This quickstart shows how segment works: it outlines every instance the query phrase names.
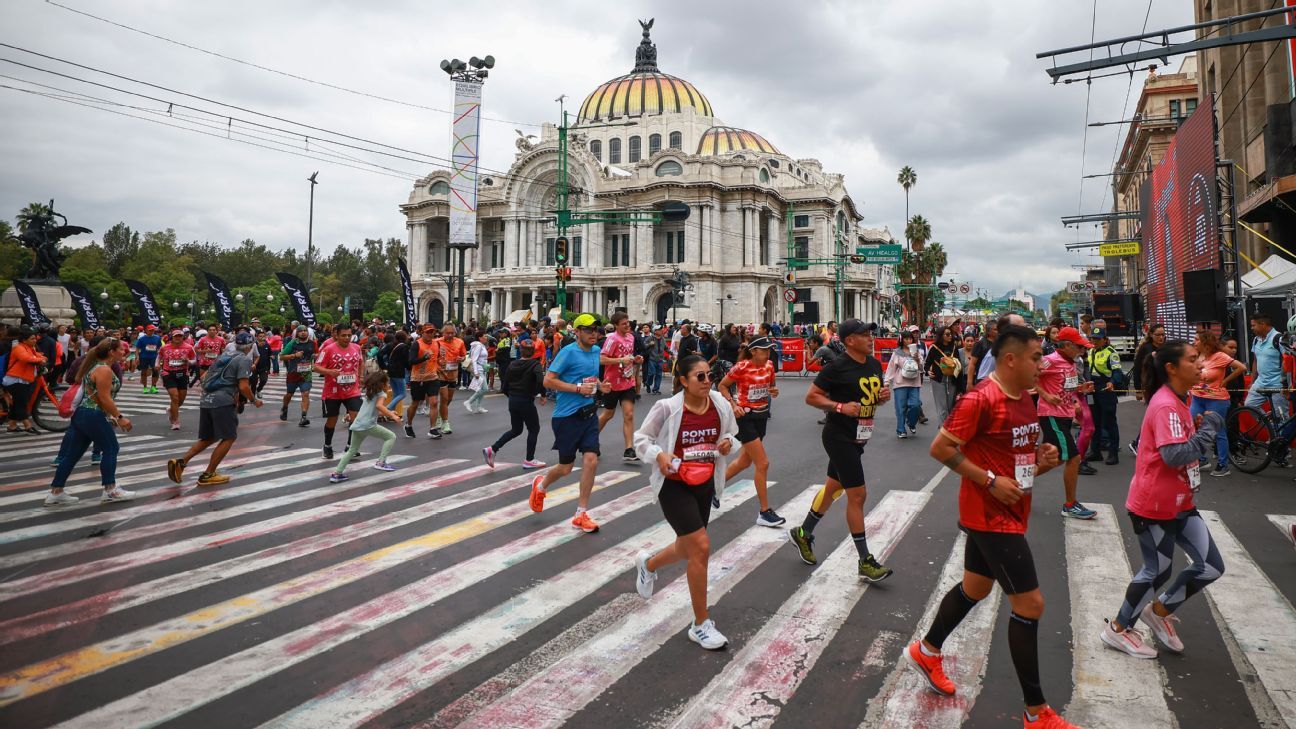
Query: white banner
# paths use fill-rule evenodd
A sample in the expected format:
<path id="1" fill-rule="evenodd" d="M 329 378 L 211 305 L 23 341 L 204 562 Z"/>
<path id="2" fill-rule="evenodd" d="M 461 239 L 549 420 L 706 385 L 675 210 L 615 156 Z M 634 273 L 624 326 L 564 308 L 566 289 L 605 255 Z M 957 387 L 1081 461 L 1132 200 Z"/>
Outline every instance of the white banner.
<path id="1" fill-rule="evenodd" d="M 454 247 L 476 247 L 478 243 L 476 232 L 478 159 L 481 83 L 456 81 L 454 85 L 454 113 L 451 132 L 451 174 L 450 187 L 449 246 Z"/>

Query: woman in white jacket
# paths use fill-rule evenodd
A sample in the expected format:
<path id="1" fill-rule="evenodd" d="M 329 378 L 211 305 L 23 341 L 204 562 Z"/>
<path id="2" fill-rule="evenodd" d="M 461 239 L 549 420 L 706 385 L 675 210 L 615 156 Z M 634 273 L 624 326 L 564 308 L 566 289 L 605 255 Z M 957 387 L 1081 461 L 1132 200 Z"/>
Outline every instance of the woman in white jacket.
<path id="1" fill-rule="evenodd" d="M 678 536 L 674 543 L 653 555 L 641 551 L 636 559 L 638 593 L 646 599 L 652 596 L 658 568 L 686 560 L 686 574 L 694 615 L 687 637 L 707 650 L 717 650 L 727 645 L 727 639 L 717 630 L 707 611 L 707 573 L 710 548 L 706 529 L 714 496 L 717 500 L 724 490 L 727 455 L 741 447 L 735 436 L 738 430 L 733 410 L 726 400 L 711 388 L 710 366 L 702 356 L 688 355 L 676 367 L 677 385 L 683 388 L 673 396 L 655 403 L 634 436 L 635 452 L 643 462 L 657 464 L 649 478 L 666 519 Z"/>

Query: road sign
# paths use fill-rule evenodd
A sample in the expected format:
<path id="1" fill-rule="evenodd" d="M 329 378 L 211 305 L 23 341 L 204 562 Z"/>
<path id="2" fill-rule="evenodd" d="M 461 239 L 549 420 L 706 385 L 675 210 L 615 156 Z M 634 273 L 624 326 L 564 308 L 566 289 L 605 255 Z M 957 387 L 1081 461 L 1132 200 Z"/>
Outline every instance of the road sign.
<path id="1" fill-rule="evenodd" d="M 857 247 L 855 254 L 863 256 L 865 263 L 874 264 L 894 265 L 900 263 L 902 247 L 898 244 L 889 245 L 865 246 Z"/>
<path id="2" fill-rule="evenodd" d="M 972 287 L 970 283 L 963 282 L 958 284 L 957 292 L 961 295 L 970 295 L 972 291 Z"/>
<path id="3" fill-rule="evenodd" d="M 1102 244 L 1099 248 L 1100 255 L 1104 257 L 1122 257 L 1138 255 L 1141 250 L 1140 241 L 1128 241 L 1126 242 Z"/>
<path id="4" fill-rule="evenodd" d="M 783 297 L 786 302 L 790 304 L 796 303 L 798 299 L 796 289 L 790 288 L 786 288 L 783 294 Z"/>
<path id="5" fill-rule="evenodd" d="M 891 298 L 893 303 L 898 304 L 901 302 L 901 298 L 900 294 L 893 294 Z"/>
<path id="6" fill-rule="evenodd" d="M 1083 281 L 1079 282 L 1068 282 L 1067 287 L 1067 291 L 1074 294 L 1081 293 L 1091 293 L 1096 291 L 1096 283 L 1089 281 Z"/>
<path id="7" fill-rule="evenodd" d="M 786 286 L 794 286 L 796 282 L 796 274 L 792 271 L 786 271 L 783 276 L 783 284 Z"/>

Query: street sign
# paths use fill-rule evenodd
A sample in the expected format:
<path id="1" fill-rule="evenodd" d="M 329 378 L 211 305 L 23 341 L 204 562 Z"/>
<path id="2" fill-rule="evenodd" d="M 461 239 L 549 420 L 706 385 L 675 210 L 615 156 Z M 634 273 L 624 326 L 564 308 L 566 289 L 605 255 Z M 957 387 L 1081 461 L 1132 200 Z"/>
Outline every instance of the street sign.
<path id="1" fill-rule="evenodd" d="M 902 247 L 898 244 L 887 244 L 874 246 L 861 246 L 856 248 L 856 255 L 863 256 L 865 263 L 874 264 L 894 265 L 900 263 Z"/>
<path id="2" fill-rule="evenodd" d="M 963 282 L 958 284 L 957 291 L 960 295 L 970 295 L 972 291 L 972 287 L 970 283 Z"/>
<path id="3" fill-rule="evenodd" d="M 901 302 L 901 296 L 898 294 L 893 294 L 891 298 L 893 303 L 898 304 Z"/>
<path id="4" fill-rule="evenodd" d="M 1122 257 L 1138 255 L 1141 250 L 1140 241 L 1127 241 L 1125 242 L 1101 244 L 1099 250 L 1101 256 L 1106 257 Z"/>
<path id="5" fill-rule="evenodd" d="M 786 288 L 783 294 L 783 297 L 786 302 L 790 304 L 796 303 L 798 299 L 796 290 L 792 288 Z"/>
<path id="6" fill-rule="evenodd" d="M 786 271 L 783 276 L 783 284 L 786 286 L 794 286 L 796 282 L 796 277 L 794 271 Z"/>
<path id="7" fill-rule="evenodd" d="M 1096 291 L 1096 283 L 1089 281 L 1083 281 L 1079 282 L 1068 282 L 1067 287 L 1067 291 L 1074 294 L 1081 293 L 1091 293 Z"/>

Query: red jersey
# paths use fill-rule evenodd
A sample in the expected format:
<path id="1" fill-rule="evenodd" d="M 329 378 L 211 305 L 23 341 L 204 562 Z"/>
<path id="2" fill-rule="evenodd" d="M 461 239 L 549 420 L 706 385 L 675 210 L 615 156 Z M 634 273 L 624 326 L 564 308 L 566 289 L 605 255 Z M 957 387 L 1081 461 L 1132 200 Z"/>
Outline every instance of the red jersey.
<path id="1" fill-rule="evenodd" d="M 674 450 L 674 455 L 684 461 L 710 463 L 716 461 L 718 443 L 721 437 L 721 418 L 714 404 L 708 401 L 708 407 L 705 413 L 699 415 L 686 408 L 682 409 L 682 415 Z"/>
<path id="2" fill-rule="evenodd" d="M 1166 465 L 1161 458 L 1159 448 L 1165 445 L 1188 442 L 1195 432 L 1194 419 L 1187 404 L 1169 387 L 1163 386 L 1153 396 L 1148 405 L 1140 431 L 1139 452 L 1126 506 L 1130 512 L 1148 519 L 1165 520 L 1174 518 L 1178 513 L 1195 508 L 1192 490 L 1200 485 L 1200 466 L 1195 463 L 1187 467 L 1174 468 Z"/>
<path id="3" fill-rule="evenodd" d="M 340 374 L 336 377 L 325 375 L 322 398 L 326 400 L 342 400 L 361 396 L 361 378 L 364 359 L 362 351 L 358 345 L 351 343 L 344 348 L 339 345 L 336 340 L 330 339 L 321 346 L 315 364 L 326 369 L 338 370 Z"/>
<path id="4" fill-rule="evenodd" d="M 178 346 L 167 343 L 161 348 L 158 358 L 163 373 L 187 372 L 190 362 L 195 360 L 197 356 L 194 348 L 188 344 L 182 344 Z"/>
<path id="5" fill-rule="evenodd" d="M 751 359 L 740 361 L 729 370 L 727 377 L 736 383 L 736 401 L 740 407 L 754 411 L 767 411 L 770 405 L 770 389 L 775 383 L 775 370 L 772 362 L 767 361 L 764 365 L 757 367 Z"/>
<path id="6" fill-rule="evenodd" d="M 1025 393 L 1015 398 L 1007 396 L 993 374 L 956 402 L 941 431 L 961 446 L 961 451 L 970 461 L 1000 476 L 1015 479 L 1024 490 L 1034 485 L 1035 457 L 1040 428 L 1034 404 Z M 965 477 L 961 482 L 959 497 L 959 522 L 965 528 L 978 531 L 1025 534 L 1031 507 L 1031 491 L 1027 489 L 1016 505 L 1008 506 L 996 499 L 982 483 L 975 483 Z"/>
<path id="7" fill-rule="evenodd" d="M 227 344 L 224 338 L 209 335 L 199 339 L 196 345 L 197 356 L 197 363 L 199 367 L 209 367 L 223 352 Z"/>

